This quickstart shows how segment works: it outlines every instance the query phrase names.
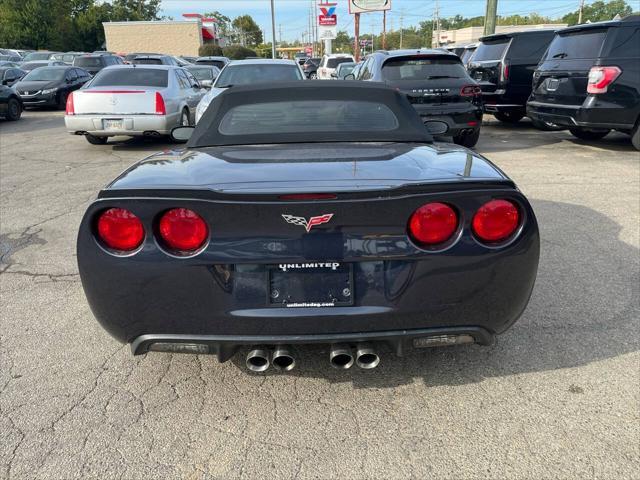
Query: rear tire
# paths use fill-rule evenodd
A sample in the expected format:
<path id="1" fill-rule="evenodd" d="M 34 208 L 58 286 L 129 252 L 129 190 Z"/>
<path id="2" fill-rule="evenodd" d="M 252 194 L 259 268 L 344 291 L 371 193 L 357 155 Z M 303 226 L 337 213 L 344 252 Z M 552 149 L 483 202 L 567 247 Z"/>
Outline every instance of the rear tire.
<path id="1" fill-rule="evenodd" d="M 640 119 L 639 119 L 631 133 L 631 141 L 633 146 L 638 150 L 640 150 Z"/>
<path id="2" fill-rule="evenodd" d="M 318 77 L 317 78 L 317 74 L 318 73 L 314 72 L 309 75 L 309 79 L 317 79 Z"/>
<path id="3" fill-rule="evenodd" d="M 467 148 L 471 148 L 475 146 L 479 140 L 480 132 L 480 127 L 472 133 L 468 134 L 460 134 L 453 136 L 453 141 L 455 144 L 463 146 Z"/>
<path id="4" fill-rule="evenodd" d="M 15 98 L 11 98 L 8 102 L 7 109 L 7 114 L 6 118 L 10 121 L 16 121 L 20 119 L 22 111 L 21 103 Z"/>
<path id="5" fill-rule="evenodd" d="M 103 145 L 107 143 L 108 137 L 100 137 L 88 134 L 86 134 L 85 137 L 88 142 L 93 145 Z"/>
<path id="6" fill-rule="evenodd" d="M 510 111 L 496 112 L 493 114 L 495 118 L 501 122 L 506 123 L 513 124 L 517 123 L 525 116 L 524 112 L 513 110 L 515 111 Z"/>
<path id="7" fill-rule="evenodd" d="M 603 138 L 611 131 L 608 129 L 580 129 L 570 128 L 570 133 L 576 137 L 583 140 L 598 140 Z"/>

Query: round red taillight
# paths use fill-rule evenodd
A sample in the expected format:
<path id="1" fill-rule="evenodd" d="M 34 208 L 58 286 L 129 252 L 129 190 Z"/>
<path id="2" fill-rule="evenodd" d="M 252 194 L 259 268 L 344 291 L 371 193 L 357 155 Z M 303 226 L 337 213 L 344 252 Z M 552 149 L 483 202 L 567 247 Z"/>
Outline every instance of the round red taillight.
<path id="1" fill-rule="evenodd" d="M 424 205 L 420 207 L 411 215 L 408 226 L 410 236 L 419 244 L 432 245 L 440 244 L 450 239 L 458 227 L 458 217 L 456 211 L 451 207 L 443 203 L 433 202 Z"/>
<path id="2" fill-rule="evenodd" d="M 97 227 L 98 235 L 101 241 L 109 248 L 120 251 L 132 251 L 139 247 L 142 243 L 144 238 L 144 228 L 139 218 L 128 210 L 120 208 L 110 208 L 102 213 L 98 218 Z"/>
<path id="3" fill-rule="evenodd" d="M 491 200 L 480 207 L 473 217 L 472 224 L 472 228 L 476 236 L 480 239 L 486 242 L 498 242 L 506 240 L 515 232 L 519 225 L 520 217 L 518 209 L 512 202 L 505 200 Z"/>
<path id="4" fill-rule="evenodd" d="M 166 211 L 162 216 L 159 223 L 159 233 L 163 241 L 170 249 L 183 252 L 189 252 L 197 250 L 206 242 L 208 235 L 208 228 L 206 222 L 195 212 L 191 210 L 183 208 L 177 208 Z"/>

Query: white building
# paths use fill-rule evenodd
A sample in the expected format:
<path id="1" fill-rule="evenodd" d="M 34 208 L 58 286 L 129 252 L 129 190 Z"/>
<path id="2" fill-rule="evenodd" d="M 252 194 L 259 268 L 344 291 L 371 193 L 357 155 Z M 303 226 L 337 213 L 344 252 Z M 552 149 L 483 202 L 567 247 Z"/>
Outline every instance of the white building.
<path id="1" fill-rule="evenodd" d="M 432 46 L 464 45 L 476 42 L 483 36 L 484 28 L 482 25 L 453 30 L 440 30 L 438 39 L 438 31 L 433 32 Z M 569 24 L 539 24 L 535 25 L 523 25 L 501 26 L 496 26 L 496 34 L 501 33 L 509 33 L 528 30 L 541 29 L 558 29 L 566 27 Z"/>

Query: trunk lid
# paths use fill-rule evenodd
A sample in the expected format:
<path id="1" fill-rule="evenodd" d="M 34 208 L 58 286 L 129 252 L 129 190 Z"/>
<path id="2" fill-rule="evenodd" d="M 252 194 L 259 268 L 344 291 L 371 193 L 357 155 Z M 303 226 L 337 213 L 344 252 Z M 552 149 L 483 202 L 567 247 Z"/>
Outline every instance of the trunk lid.
<path id="1" fill-rule="evenodd" d="M 469 76 L 478 83 L 485 93 L 490 93 L 494 92 L 502 82 L 502 78 L 504 65 L 504 58 L 511 41 L 511 37 L 502 36 L 490 39 L 480 42 L 468 66 Z"/>
<path id="2" fill-rule="evenodd" d="M 122 114 L 127 115 L 150 114 L 156 114 L 156 93 L 163 90 L 146 87 L 127 86 L 117 87 L 96 87 L 78 90 L 73 93 L 75 114 Z"/>

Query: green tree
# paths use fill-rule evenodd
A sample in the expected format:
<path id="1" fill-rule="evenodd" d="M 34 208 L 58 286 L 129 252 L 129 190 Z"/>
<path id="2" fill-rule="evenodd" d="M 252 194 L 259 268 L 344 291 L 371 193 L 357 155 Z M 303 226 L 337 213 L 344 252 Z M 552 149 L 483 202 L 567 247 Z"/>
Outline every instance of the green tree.
<path id="1" fill-rule="evenodd" d="M 209 18 L 215 18 L 217 21 L 217 29 L 219 36 L 224 38 L 228 37 L 230 32 L 231 26 L 231 19 L 228 17 L 217 11 L 209 12 L 204 14 L 204 17 Z"/>
<path id="2" fill-rule="evenodd" d="M 231 59 L 240 60 L 253 56 L 258 56 L 254 50 L 247 48 L 241 45 L 232 45 L 223 48 L 224 57 L 225 56 Z"/>
<path id="3" fill-rule="evenodd" d="M 198 52 L 199 56 L 222 56 L 223 52 L 221 47 L 215 44 L 211 43 L 206 43 L 208 44 L 201 45 Z"/>
<path id="4" fill-rule="evenodd" d="M 582 22 L 585 23 L 588 21 L 593 22 L 612 20 L 616 15 L 620 15 L 622 17 L 632 14 L 632 8 L 623 0 L 612 0 L 606 3 L 603 1 L 597 1 L 591 4 L 585 5 L 583 9 Z M 568 14 L 562 17 L 562 22 L 570 25 L 576 25 L 578 22 L 579 10 Z"/>
<path id="5" fill-rule="evenodd" d="M 232 25 L 234 32 L 233 40 L 243 45 L 254 46 L 263 43 L 263 36 L 260 28 L 250 15 L 242 15 L 233 20 Z"/>

